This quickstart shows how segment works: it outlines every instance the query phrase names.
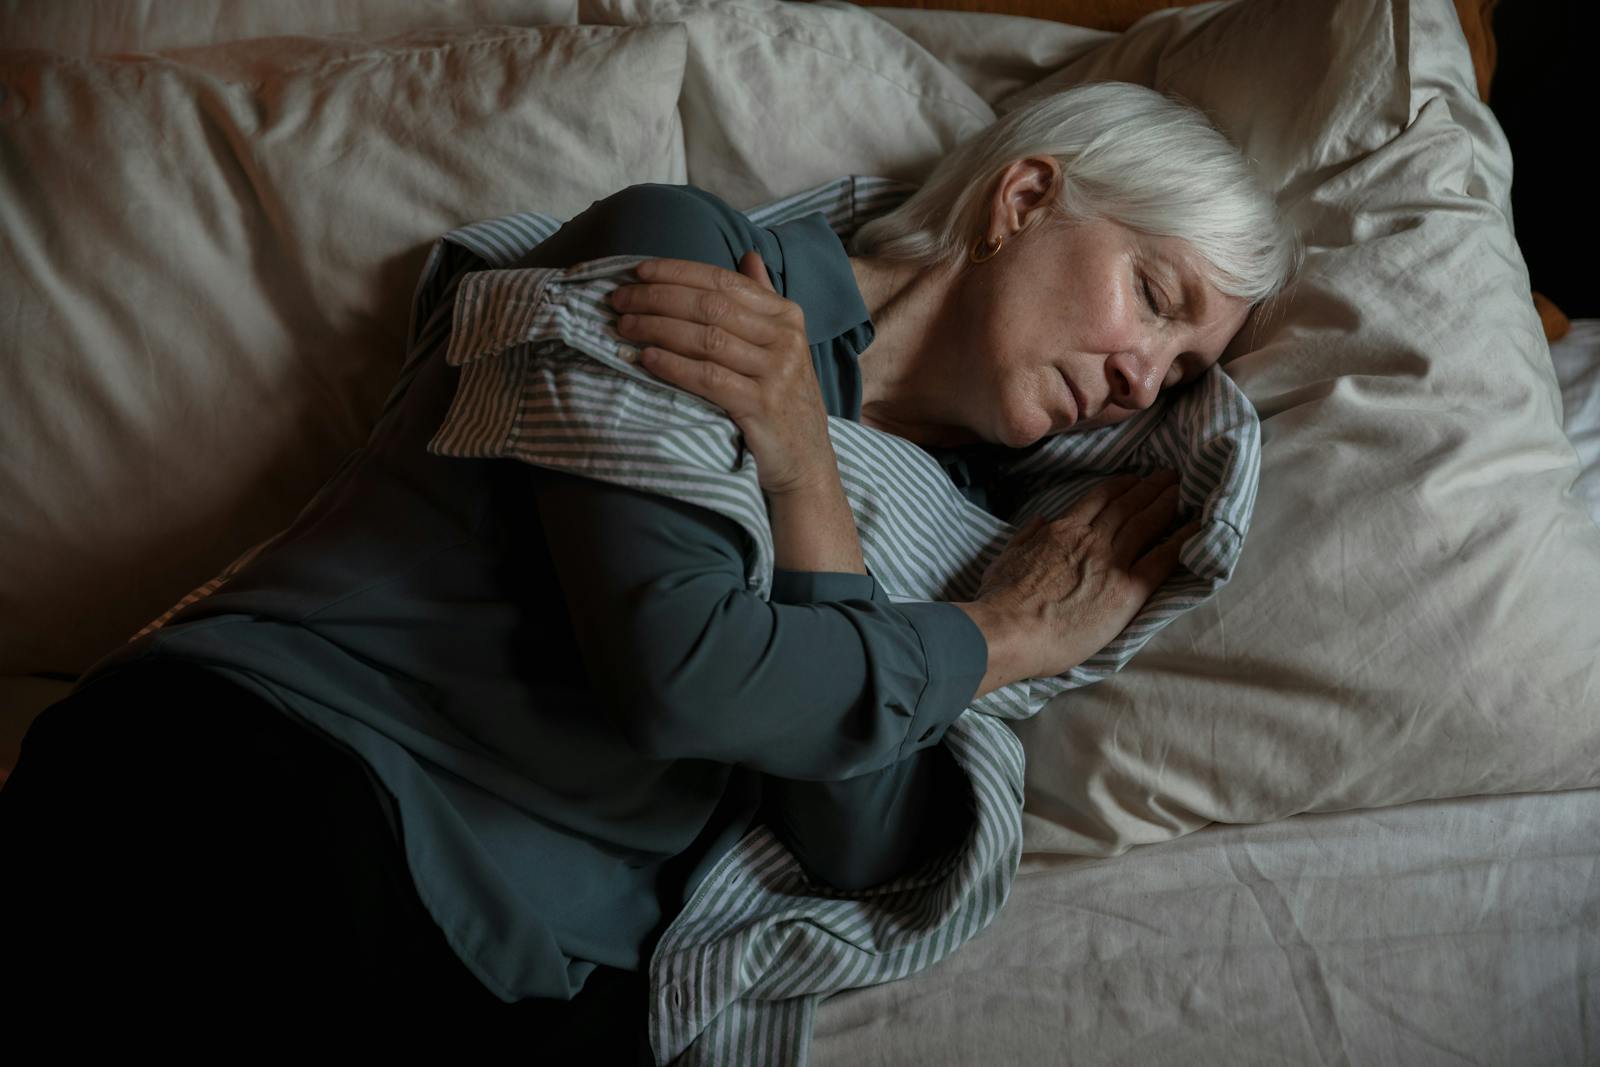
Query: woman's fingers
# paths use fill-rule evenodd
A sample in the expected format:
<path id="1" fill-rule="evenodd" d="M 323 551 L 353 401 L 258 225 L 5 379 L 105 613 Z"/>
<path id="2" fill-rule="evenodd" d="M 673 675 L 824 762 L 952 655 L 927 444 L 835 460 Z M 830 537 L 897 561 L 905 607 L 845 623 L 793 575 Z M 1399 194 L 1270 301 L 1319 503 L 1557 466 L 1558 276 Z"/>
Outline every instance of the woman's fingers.
<path id="1" fill-rule="evenodd" d="M 761 287 L 770 292 L 777 293 L 766 271 L 762 258 L 757 250 L 751 249 L 742 257 L 739 264 L 740 272 L 756 281 Z"/>
<path id="2" fill-rule="evenodd" d="M 1145 601 L 1164 583 L 1178 564 L 1182 548 L 1202 527 L 1198 518 L 1187 523 L 1141 558 L 1131 569 L 1130 573 L 1137 583 Z"/>
<path id="3" fill-rule="evenodd" d="M 1177 484 L 1173 483 L 1162 488 L 1149 498 L 1141 509 L 1130 515 L 1112 535 L 1118 562 L 1126 569 L 1131 568 L 1134 561 L 1143 554 L 1154 540 L 1170 530 L 1178 514 L 1179 493 Z"/>
<path id="4" fill-rule="evenodd" d="M 644 284 L 616 287 L 608 299 L 621 314 L 616 327 L 620 336 L 643 347 L 641 362 L 646 370 L 721 407 L 742 433 L 745 446 L 755 461 L 760 486 L 767 494 L 782 495 L 815 483 L 819 472 L 837 478 L 836 461 L 828 436 L 828 418 L 808 341 L 803 307 L 777 294 L 758 253 L 745 253 L 736 272 L 695 261 L 663 259 L 642 261 L 633 268 Z"/>
<path id="5" fill-rule="evenodd" d="M 743 338 L 723 326 L 695 323 L 661 317 L 629 315 L 621 317 L 616 328 L 622 338 L 640 349 L 650 346 L 699 361 L 706 361 L 745 376 L 756 377 L 769 368 L 770 360 L 766 349 Z"/>
<path id="6" fill-rule="evenodd" d="M 713 402 L 728 412 L 746 410 L 756 403 L 760 385 L 753 377 L 747 376 L 714 359 L 688 357 L 658 346 L 641 348 L 640 358 L 645 369 L 655 375 Z"/>
<path id="7" fill-rule="evenodd" d="M 1138 513 L 1161 494 L 1164 489 L 1176 479 L 1176 471 L 1158 471 L 1148 477 L 1131 474 L 1111 478 L 1096 485 L 1074 504 L 1062 517 L 1100 529 L 1109 537 L 1115 537 L 1131 516 Z"/>
<path id="8" fill-rule="evenodd" d="M 739 271 L 732 271 L 697 261 L 668 259 L 643 261 L 633 268 L 640 283 L 620 286 L 611 294 L 612 305 L 619 310 L 634 310 L 631 301 L 641 301 L 644 308 L 680 315 L 688 309 L 684 303 L 686 297 L 713 295 L 735 308 L 747 309 L 762 318 L 779 317 L 799 308 L 774 291 L 757 252 L 751 251 L 741 258 Z"/>
<path id="9" fill-rule="evenodd" d="M 655 345 L 684 356 L 715 360 L 740 373 L 755 376 L 770 364 L 766 349 L 782 340 L 784 332 L 794 329 L 782 307 L 791 303 L 771 293 L 781 306 L 763 311 L 745 302 L 731 290 L 708 290 L 676 285 L 621 285 L 610 295 L 612 306 L 623 313 L 615 326 L 620 336 L 638 346 Z"/>
<path id="10" fill-rule="evenodd" d="M 607 300 L 615 310 L 625 313 L 651 314 L 688 319 L 707 324 L 743 324 L 757 326 L 764 333 L 773 333 L 772 324 L 783 321 L 785 308 L 790 302 L 772 292 L 751 294 L 749 290 L 731 289 L 712 289 L 673 284 L 624 284 L 614 288 Z"/>
<path id="11" fill-rule="evenodd" d="M 1171 528 L 1179 513 L 1179 476 L 1173 470 L 1160 470 L 1147 477 L 1124 475 L 1101 482 L 1082 497 L 1060 520 L 1094 527 L 1106 537 L 1117 565 L 1126 572 L 1131 572 L 1135 561 L 1145 554 L 1152 542 Z"/>
<path id="12" fill-rule="evenodd" d="M 779 340 L 779 332 L 767 321 L 714 312 L 689 312 L 687 318 L 632 312 L 622 315 L 616 325 L 617 333 L 634 346 L 654 345 L 685 356 L 716 361 L 741 374 L 757 376 L 771 364 L 766 348 Z"/>

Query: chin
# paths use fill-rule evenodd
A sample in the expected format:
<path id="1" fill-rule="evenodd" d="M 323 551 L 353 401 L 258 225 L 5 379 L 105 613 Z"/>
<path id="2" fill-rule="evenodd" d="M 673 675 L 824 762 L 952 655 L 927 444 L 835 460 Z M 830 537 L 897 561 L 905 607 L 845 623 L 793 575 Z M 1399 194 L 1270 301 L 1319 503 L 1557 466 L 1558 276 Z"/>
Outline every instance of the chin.
<path id="1" fill-rule="evenodd" d="M 1002 442 L 1008 447 L 1015 449 L 1022 449 L 1032 447 L 1048 437 L 1054 436 L 1064 431 L 1055 429 L 1051 420 L 1046 420 L 1032 426 L 1025 430 L 1013 426 L 1011 438 Z"/>
<path id="2" fill-rule="evenodd" d="M 1046 435 L 1037 433 L 1018 433 L 1006 431 L 994 442 L 1008 448 L 1015 449 L 1028 448 Z"/>

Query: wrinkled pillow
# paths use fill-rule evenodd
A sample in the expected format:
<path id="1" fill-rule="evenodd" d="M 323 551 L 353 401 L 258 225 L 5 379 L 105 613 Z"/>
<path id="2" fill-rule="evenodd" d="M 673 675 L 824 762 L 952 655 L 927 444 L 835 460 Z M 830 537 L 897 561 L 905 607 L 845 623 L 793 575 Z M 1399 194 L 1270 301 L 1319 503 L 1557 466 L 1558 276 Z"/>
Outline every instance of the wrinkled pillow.
<path id="1" fill-rule="evenodd" d="M 1046 60 L 1057 59 L 1052 68 L 1064 66 L 1116 31 L 1126 30 L 1142 17 L 1159 8 L 1195 6 L 1195 0 L 929 0 L 877 0 L 869 5 L 876 16 L 888 21 L 938 57 L 992 104 L 1021 87 L 1013 81 Z M 1487 100 L 1498 54 L 1490 14 L 1497 0 L 1452 0 L 1473 61 L 1476 90 L 1481 100 Z M 1531 293 L 1548 341 L 1560 339 L 1571 326 L 1564 312 L 1543 294 L 1537 291 Z M 1026 34 L 1027 47 L 1023 54 L 1014 56 L 1018 34 Z M 1027 17 L 1033 24 L 1025 29 L 1009 25 Z M 1057 23 L 1071 24 L 1072 35 L 1061 33 Z M 818 0 L 826 4 L 839 4 L 845 0 Z"/>
<path id="2" fill-rule="evenodd" d="M 1003 113 L 1040 93 L 1095 80 L 1128 80 L 1178 94 L 1205 109 L 1259 166 L 1308 239 L 1307 271 L 1278 319 L 1240 332 L 1223 363 L 1262 415 L 1263 463 L 1255 520 L 1232 583 L 1154 639 L 1130 669 L 1102 684 L 1062 696 L 1016 729 L 1027 751 L 1027 849 L 1101 855 L 1183 834 L 1213 821 L 1240 823 L 1457 796 L 1600 786 L 1600 531 L 1570 492 L 1581 468 L 1561 426 L 1561 397 L 1510 220 L 1511 159 L 1505 138 L 1475 89 L 1472 60 L 1449 0 L 1241 0 L 1157 14 L 998 107 Z"/>
<path id="3" fill-rule="evenodd" d="M 1161 9 L 1191 6 L 1212 0 L 854 0 L 872 7 L 952 11 L 1025 17 L 1062 22 L 1096 30 L 1124 32 L 1150 13 Z M 1490 15 L 1497 0 L 1452 0 L 1470 50 L 1480 99 L 1487 100 L 1496 60 L 1497 49 Z"/>
<path id="4" fill-rule="evenodd" d="M 961 11 L 971 13 L 994 13 L 1064 22 L 1092 29 L 1119 32 L 1126 30 L 1147 14 L 1163 8 L 1192 5 L 1203 0 L 858 0 L 874 7 Z"/>
<path id="5" fill-rule="evenodd" d="M 80 672 L 250 545 L 286 526 L 348 453 L 362 445 L 399 370 L 412 291 L 431 241 L 460 223 L 535 206 L 567 218 L 630 183 L 686 181 L 677 104 L 687 50 L 683 25 L 490 27 L 420 33 L 378 42 L 314 37 L 277 38 L 164 53 L 75 58 L 40 52 L 0 52 L 0 272 L 9 282 L 0 315 L 0 591 L 0 673 Z"/>
<path id="6" fill-rule="evenodd" d="M 434 0 L 277 0 L 269 3 L 241 3 L 237 0 L 184 0 L 180 3 L 162 3 L 151 0 L 51 0 L 47 4 L 27 0 L 5 0 L 5 47 L 43 49 L 64 54 L 88 56 L 110 52 L 170 49 L 286 35 L 357 33 L 371 40 L 417 31 L 476 25 L 528 26 L 576 23 L 576 0 L 451 0 L 447 5 Z"/>
<path id="7" fill-rule="evenodd" d="M 717 194 L 741 212 L 850 173 L 921 182 L 926 162 L 994 121 L 992 108 L 949 68 L 897 29 L 860 8 L 761 0 L 578 0 L 578 22 L 617 25 L 682 22 L 690 36 L 682 102 L 688 181 Z"/>

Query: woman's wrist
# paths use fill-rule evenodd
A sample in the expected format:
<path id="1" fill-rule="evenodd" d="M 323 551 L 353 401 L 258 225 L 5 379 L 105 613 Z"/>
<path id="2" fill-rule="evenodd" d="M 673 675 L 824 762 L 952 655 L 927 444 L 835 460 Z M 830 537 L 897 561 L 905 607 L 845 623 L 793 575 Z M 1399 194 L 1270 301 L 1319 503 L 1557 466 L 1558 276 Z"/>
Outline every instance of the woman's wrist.
<path id="1" fill-rule="evenodd" d="M 835 468 L 832 479 L 819 479 L 807 487 L 787 492 L 765 494 L 774 540 L 775 567 L 788 570 L 867 574 L 852 512 Z"/>
<path id="2" fill-rule="evenodd" d="M 836 474 L 831 483 L 823 479 L 802 489 L 766 495 L 774 542 L 775 567 L 783 570 L 867 574 L 852 511 Z M 997 688 L 1039 675 L 1035 665 L 1026 658 L 1025 634 L 1011 613 L 989 601 L 951 602 L 969 616 L 985 638 L 988 655 L 986 673 L 972 699 L 977 700 Z"/>
<path id="3" fill-rule="evenodd" d="M 973 697 L 975 701 L 994 690 L 1021 680 L 1038 676 L 1035 666 L 1027 661 L 1022 641 L 1025 636 L 1009 613 L 989 602 L 980 600 L 967 602 L 951 602 L 967 614 L 982 633 L 988 646 L 988 662 L 985 675 Z"/>

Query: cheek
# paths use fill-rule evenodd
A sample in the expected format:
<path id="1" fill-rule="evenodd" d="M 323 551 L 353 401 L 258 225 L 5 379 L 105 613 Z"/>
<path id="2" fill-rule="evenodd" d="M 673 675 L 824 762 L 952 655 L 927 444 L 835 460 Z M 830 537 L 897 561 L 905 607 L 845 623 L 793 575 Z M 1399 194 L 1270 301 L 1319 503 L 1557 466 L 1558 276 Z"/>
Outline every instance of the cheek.
<path id="1" fill-rule="evenodd" d="M 999 398 L 1000 408 L 995 429 L 1001 443 L 1010 448 L 1024 448 L 1051 432 L 1060 405 L 1054 398 L 1041 392 L 1037 382 L 1031 382 L 1014 377 L 1004 382 Z"/>

